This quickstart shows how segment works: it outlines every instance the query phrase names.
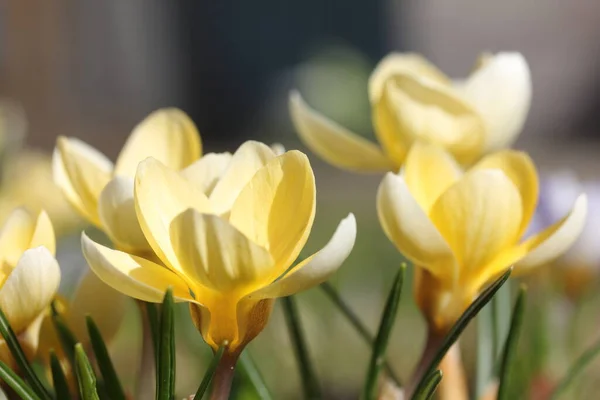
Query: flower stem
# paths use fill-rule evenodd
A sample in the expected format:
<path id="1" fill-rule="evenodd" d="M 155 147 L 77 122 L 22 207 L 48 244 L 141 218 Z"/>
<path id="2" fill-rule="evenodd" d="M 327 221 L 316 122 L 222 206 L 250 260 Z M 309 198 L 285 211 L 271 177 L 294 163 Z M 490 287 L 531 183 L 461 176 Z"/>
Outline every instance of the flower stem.
<path id="1" fill-rule="evenodd" d="M 235 370 L 235 366 L 239 355 L 239 353 L 232 353 L 225 351 L 216 368 L 212 381 L 212 386 L 210 400 L 228 400 L 231 389 L 233 379 Z"/>
<path id="2" fill-rule="evenodd" d="M 409 382 L 405 390 L 407 400 L 408 399 L 412 398 L 417 385 L 423 378 L 430 364 L 437 354 L 439 348 L 443 341 L 445 336 L 444 333 L 437 332 L 430 330 L 428 333 L 426 343 L 419 362 L 413 373 Z"/>

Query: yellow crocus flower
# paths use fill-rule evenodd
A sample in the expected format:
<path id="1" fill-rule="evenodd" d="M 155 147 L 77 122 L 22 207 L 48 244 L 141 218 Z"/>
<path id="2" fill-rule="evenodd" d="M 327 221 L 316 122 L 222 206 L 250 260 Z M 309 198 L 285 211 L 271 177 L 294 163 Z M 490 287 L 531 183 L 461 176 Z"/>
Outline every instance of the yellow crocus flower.
<path id="1" fill-rule="evenodd" d="M 171 108 L 156 110 L 135 127 L 118 157 L 115 165 L 101 153 L 78 139 L 62 137 L 58 139 L 53 160 L 54 178 L 71 204 L 84 218 L 104 231 L 118 248 L 138 254 L 145 254 L 151 250 L 137 222 L 133 204 L 133 180 L 138 163 L 147 157 L 152 156 L 171 168 L 182 169 L 190 165 L 200 157 L 202 148 L 200 138 L 194 123 L 183 111 Z"/>
<path id="2" fill-rule="evenodd" d="M 135 180 L 135 210 L 145 237 L 162 264 L 95 243 L 84 234 L 82 238 L 83 252 L 93 271 L 106 283 L 129 296 L 149 302 L 161 302 L 166 289 L 172 286 L 176 300 L 189 302 L 193 320 L 207 343 L 215 349 L 227 342 L 229 353 L 236 354 L 265 327 L 275 298 L 289 295 L 321 283 L 337 270 L 353 248 L 356 232 L 355 220 L 352 213 L 341 222 L 329 243 L 320 251 L 288 270 L 302 249 L 310 233 L 315 213 L 315 188 L 313 172 L 306 156 L 299 151 L 290 151 L 278 156 L 266 144 L 250 141 L 242 145 L 234 154 L 224 171 L 216 180 L 207 174 L 180 174 L 152 157 L 139 164 Z"/>
<path id="3" fill-rule="evenodd" d="M 60 282 L 60 268 L 54 256 L 55 248 L 55 238 L 51 222 L 46 213 L 42 211 L 35 217 L 23 209 L 18 208 L 9 216 L 0 233 L 0 306 L 17 336 L 27 356 L 33 358 L 38 347 L 40 327 L 46 310 L 54 297 Z M 4 340 L 0 338 L 0 359 L 10 365 L 14 365 L 8 348 Z"/>
<path id="4" fill-rule="evenodd" d="M 461 81 L 453 81 L 422 57 L 411 53 L 393 53 L 384 58 L 373 71 L 369 81 L 369 97 L 371 104 L 374 130 L 380 146 L 369 141 L 320 114 L 308 106 L 296 91 L 290 95 L 290 110 L 293 122 L 300 137 L 309 148 L 329 163 L 348 170 L 366 172 L 397 171 L 404 162 L 410 148 L 415 142 L 422 141 L 435 144 L 446 149 L 462 164 L 470 165 L 486 154 L 508 146 L 515 140 L 522 128 L 528 112 L 531 98 L 531 83 L 529 67 L 523 56 L 517 53 L 504 53 L 483 56 L 475 70 L 469 78 Z"/>
<path id="5" fill-rule="evenodd" d="M 451 155 L 436 146 L 425 144 L 415 144 L 408 155 L 403 169 L 400 174 L 388 173 L 380 185 L 377 197 L 378 216 L 386 235 L 415 266 L 415 293 L 417 302 L 432 328 L 442 333 L 451 326 L 480 292 L 485 285 L 505 271 L 511 264 L 515 266 L 515 274 L 526 273 L 534 267 L 546 263 L 566 251 L 576 239 L 584 226 L 587 209 L 587 199 L 584 193 L 580 195 L 568 215 L 539 233 L 522 241 L 522 237 L 530 222 L 538 201 L 538 176 L 533 161 L 524 153 L 506 149 L 489 155 L 464 173 Z"/>

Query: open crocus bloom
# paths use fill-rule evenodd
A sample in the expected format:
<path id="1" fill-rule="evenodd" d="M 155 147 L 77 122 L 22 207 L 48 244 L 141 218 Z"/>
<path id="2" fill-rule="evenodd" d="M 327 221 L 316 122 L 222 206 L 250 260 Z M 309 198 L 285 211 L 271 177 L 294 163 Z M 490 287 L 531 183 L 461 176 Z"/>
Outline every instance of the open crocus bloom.
<path id="1" fill-rule="evenodd" d="M 36 218 L 23 209 L 16 209 L 8 218 L 0 233 L 0 261 L 1 265 L 0 278 L 0 306 L 21 343 L 24 350 L 29 357 L 33 357 L 38 346 L 40 326 L 45 312 L 52 300 L 58 288 L 60 281 L 60 269 L 54 257 L 55 247 L 55 238 L 51 222 L 45 212 L 40 212 Z M 4 340 L 0 340 L 0 359 L 12 365 L 12 358 Z"/>
<path id="2" fill-rule="evenodd" d="M 420 141 L 436 144 L 451 153 L 461 164 L 469 165 L 488 153 L 508 146 L 515 140 L 522 128 L 530 106 L 531 84 L 529 67 L 520 53 L 502 53 L 482 56 L 474 72 L 465 80 L 453 81 L 419 55 L 408 53 L 393 53 L 382 60 L 372 73 L 369 83 L 369 96 L 372 107 L 373 125 L 380 147 L 330 120 L 309 107 L 296 91 L 290 95 L 290 109 L 293 122 L 301 138 L 309 148 L 330 163 L 341 168 L 362 172 L 398 171 L 413 143 Z"/>
<path id="3" fill-rule="evenodd" d="M 403 171 L 399 174 L 387 173 L 378 190 L 377 206 L 381 224 L 388 237 L 396 246 L 416 267 L 416 296 L 418 304 L 428 319 L 432 328 L 442 331 L 450 327 L 480 292 L 485 285 L 505 271 L 509 266 L 515 265 L 515 274 L 528 272 L 531 268 L 549 261 L 566 251 L 584 227 L 588 201 L 584 194 L 580 194 L 570 212 L 556 223 L 525 240 L 522 237 L 535 211 L 538 198 L 538 176 L 531 159 L 524 153 L 506 150 L 490 154 L 464 173 L 452 157 L 436 146 L 425 144 L 415 144 L 408 155 Z"/>
<path id="4" fill-rule="evenodd" d="M 53 159 L 53 170 L 54 178 L 71 204 L 81 215 L 106 233 L 118 248 L 138 254 L 147 254 L 151 250 L 140 228 L 135 216 L 133 201 L 133 181 L 138 163 L 151 156 L 173 169 L 180 170 L 190 165 L 200 157 L 201 153 L 200 137 L 194 124 L 184 112 L 177 109 L 169 108 L 155 111 L 135 127 L 118 157 L 115 165 L 101 153 L 78 139 L 59 137 Z"/>
<path id="5" fill-rule="evenodd" d="M 142 231 L 160 261 L 159 263 L 99 245 L 83 235 L 82 241 L 84 254 L 94 272 L 105 282 L 129 296 L 151 302 L 161 302 L 166 288 L 172 287 L 176 300 L 189 302 L 193 319 L 207 343 L 215 349 L 228 343 L 228 352 L 236 353 L 263 329 L 268 319 L 274 298 L 289 295 L 324 282 L 345 260 L 354 245 L 356 228 L 352 213 L 341 222 L 329 243 L 321 250 L 289 270 L 309 236 L 315 214 L 315 193 L 314 176 L 307 157 L 298 151 L 290 151 L 278 156 L 265 144 L 250 141 L 242 145 L 233 156 L 222 174 L 215 179 L 206 174 L 177 173 L 152 157 L 139 164 L 135 180 L 135 206 Z"/>

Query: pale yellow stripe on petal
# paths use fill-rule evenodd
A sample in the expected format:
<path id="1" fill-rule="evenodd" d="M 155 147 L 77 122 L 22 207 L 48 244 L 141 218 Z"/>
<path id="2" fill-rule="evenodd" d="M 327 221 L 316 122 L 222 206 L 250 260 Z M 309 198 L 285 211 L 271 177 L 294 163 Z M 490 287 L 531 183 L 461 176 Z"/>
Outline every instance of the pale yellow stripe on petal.
<path id="1" fill-rule="evenodd" d="M 393 164 L 377 145 L 355 134 L 333 121 L 325 117 L 307 105 L 298 92 L 293 91 L 290 95 L 289 105 L 292 121 L 300 137 L 306 146 L 326 161 L 338 167 L 354 171 L 367 172 L 381 172 L 394 169 Z"/>

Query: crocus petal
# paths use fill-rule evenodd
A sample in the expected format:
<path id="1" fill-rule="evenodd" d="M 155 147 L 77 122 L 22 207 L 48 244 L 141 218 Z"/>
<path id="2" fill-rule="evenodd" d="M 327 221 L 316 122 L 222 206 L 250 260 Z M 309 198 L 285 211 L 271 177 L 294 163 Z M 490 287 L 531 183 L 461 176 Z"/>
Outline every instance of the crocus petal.
<path id="1" fill-rule="evenodd" d="M 171 225 L 171 232 L 172 244 L 174 248 L 186 275 L 192 280 L 199 281 L 206 286 L 220 292 L 238 293 L 242 291 L 247 293 L 263 283 L 272 273 L 273 261 L 268 251 L 264 248 L 254 243 L 228 222 L 215 215 L 202 214 L 191 209 L 184 212 L 174 219 Z"/>
<path id="2" fill-rule="evenodd" d="M 411 53 L 391 53 L 384 57 L 377 65 L 373 71 L 369 79 L 369 93 L 370 99 L 373 104 L 377 102 L 382 94 L 387 81 L 398 74 L 411 74 L 436 81 L 443 84 L 450 84 L 450 80 L 435 66 L 419 54 Z"/>
<path id="3" fill-rule="evenodd" d="M 201 145 L 199 133 L 194 124 L 187 114 L 177 108 L 165 108 L 153 112 L 135 127 L 122 150 L 116 163 L 115 174 L 134 178 L 138 164 L 148 157 L 153 157 L 170 168 L 177 170 L 187 167 L 199 158 L 201 154 Z"/>
<path id="4" fill-rule="evenodd" d="M 298 92 L 291 92 L 289 104 L 292 120 L 298 133 L 304 144 L 326 161 L 338 167 L 354 171 L 371 172 L 388 171 L 394 166 L 377 145 L 357 135 L 335 122 L 325 117 L 307 105 Z"/>
<path id="5" fill-rule="evenodd" d="M 13 330 L 18 333 L 22 331 L 40 315 L 50 304 L 58 288 L 60 281 L 60 267 L 50 251 L 43 246 L 25 251 L 14 269 L 0 289 L 0 307 L 5 314 Z"/>
<path id="6" fill-rule="evenodd" d="M 415 264 L 427 269 L 436 276 L 453 276 L 456 271 L 451 270 L 455 263 L 452 251 L 440 233 L 430 220 L 411 194 L 403 177 L 388 172 L 380 185 L 377 194 L 377 209 L 380 222 L 387 236 L 396 246 L 400 252 Z"/>
<path id="7" fill-rule="evenodd" d="M 353 214 L 349 214 L 346 218 L 341 221 L 332 237 L 325 247 L 316 253 L 304 260 L 293 268 L 284 276 L 276 281 L 252 294 L 249 297 L 253 299 L 283 297 L 305 290 L 320 284 L 325 281 L 336 272 L 349 255 L 354 245 L 356 236 L 356 222 Z"/>
<path id="8" fill-rule="evenodd" d="M 267 249 L 281 270 L 277 275 L 283 273 L 297 257 L 307 240 L 313 223 L 315 212 L 316 194 L 314 176 L 308 158 L 302 153 L 298 151 L 290 151 L 272 160 L 257 172 L 244 188 L 231 209 L 229 222 L 254 242 Z"/>
<path id="9" fill-rule="evenodd" d="M 372 121 L 375 133 L 379 142 L 380 142 L 386 155 L 391 159 L 394 165 L 393 171 L 397 171 L 404 163 L 412 138 L 400 131 L 396 107 L 391 98 L 387 90 L 384 90 L 382 94 L 372 105 Z"/>
<path id="10" fill-rule="evenodd" d="M 387 101 L 393 113 L 396 135 L 400 135 L 405 143 L 411 144 L 417 140 L 429 141 L 448 149 L 460 163 L 471 163 L 479 156 L 482 148 L 485 132 L 484 122 L 476 110 L 451 89 L 434 81 L 408 75 L 398 75 L 387 84 L 381 101 Z M 381 124 L 377 124 L 378 133 L 381 129 Z"/>
<path id="11" fill-rule="evenodd" d="M 137 218 L 135 210 L 134 197 L 134 178 L 119 176 L 113 179 L 104 189 L 100 195 L 98 207 L 99 216 L 105 231 L 115 245 L 124 251 L 139 253 L 149 251 L 150 247 L 142 231 Z"/>
<path id="12" fill-rule="evenodd" d="M 509 178 L 501 170 L 477 170 L 467 174 L 463 178 L 448 189 L 440 196 L 430 211 L 430 218 L 450 246 L 453 250 L 464 274 L 475 274 L 480 273 L 483 267 L 496 255 L 517 241 L 520 226 L 522 219 L 522 209 L 520 196 L 518 190 Z"/>
<path id="13" fill-rule="evenodd" d="M 82 248 L 84 256 L 94 273 L 105 283 L 125 295 L 144 301 L 161 303 L 163 299 L 165 291 L 172 286 L 174 297 L 180 301 L 193 301 L 186 283 L 177 275 L 166 268 L 148 260 L 119 251 L 113 250 L 94 242 L 82 233 Z"/>
<path id="14" fill-rule="evenodd" d="M 273 151 L 266 145 L 262 143 L 254 141 L 247 141 L 238 148 L 231 160 L 228 167 L 215 187 L 210 196 L 211 205 L 215 214 L 224 214 L 228 212 L 243 188 L 257 171 L 275 157 Z"/>
<path id="15" fill-rule="evenodd" d="M 2 264 L 7 263 L 13 267 L 15 266 L 25 250 L 29 248 L 35 227 L 35 222 L 30 214 L 24 208 L 17 208 L 9 215 L 0 233 L 0 257 Z"/>
<path id="16" fill-rule="evenodd" d="M 516 138 L 521 131 L 527 116 L 530 107 L 532 86 L 529 67 L 524 57 L 518 53 L 500 53 L 490 58 L 479 67 L 465 83 L 457 88 L 464 98 L 471 103 L 484 119 L 487 130 L 486 141 L 484 145 L 484 151 L 489 152 L 509 146 Z"/>
<path id="17" fill-rule="evenodd" d="M 35 227 L 29 244 L 28 248 L 32 248 L 42 246 L 46 248 L 54 255 L 56 251 L 56 243 L 54 231 L 52 223 L 48 215 L 45 211 L 41 211 L 39 214 L 35 223 Z"/>
<path id="18" fill-rule="evenodd" d="M 89 221 L 99 226 L 100 222 L 97 212 L 97 204 L 101 191 L 110 180 L 112 175 L 113 165 L 103 154 L 81 141 L 73 138 L 59 137 L 57 141 L 57 150 L 54 154 L 53 167 L 53 173 L 56 184 L 61 188 L 72 205 Z"/>
<path id="19" fill-rule="evenodd" d="M 487 156 L 474 166 L 475 169 L 498 169 L 502 170 L 519 190 L 522 202 L 523 218 L 519 232 L 519 237 L 523 234 L 527 228 L 535 212 L 539 193 L 539 179 L 535 165 L 527 153 L 511 150 L 503 150 Z"/>
<path id="20" fill-rule="evenodd" d="M 199 160 L 193 163 L 193 164 L 181 171 L 182 176 L 197 186 L 197 188 L 208 196 L 211 193 L 218 181 L 226 170 L 230 162 L 232 157 L 231 153 L 226 152 L 224 153 L 210 153 L 205 155 Z"/>
<path id="21" fill-rule="evenodd" d="M 587 195 L 581 194 L 576 200 L 573 208 L 569 214 L 548 228 L 528 239 L 521 245 L 528 249 L 528 254 L 520 261 L 516 265 L 515 272 L 522 273 L 534 267 L 551 261 L 568 250 L 578 237 L 585 225 L 587 212 Z"/>
<path id="22" fill-rule="evenodd" d="M 136 214 L 144 235 L 157 256 L 168 266 L 179 272 L 182 270 L 171 244 L 169 233 L 170 224 L 175 217 L 189 208 L 193 208 L 201 212 L 210 212 L 210 204 L 206 196 L 178 173 L 168 168 L 158 161 L 152 158 L 148 158 L 139 164 L 135 180 L 134 190 Z"/>
<path id="23" fill-rule="evenodd" d="M 417 202 L 427 214 L 433 204 L 444 191 L 460 178 L 462 171 L 460 167 L 450 155 L 438 147 L 434 145 L 418 142 L 412 146 L 405 163 L 403 171 L 403 176 L 408 187 L 411 193 Z"/>

